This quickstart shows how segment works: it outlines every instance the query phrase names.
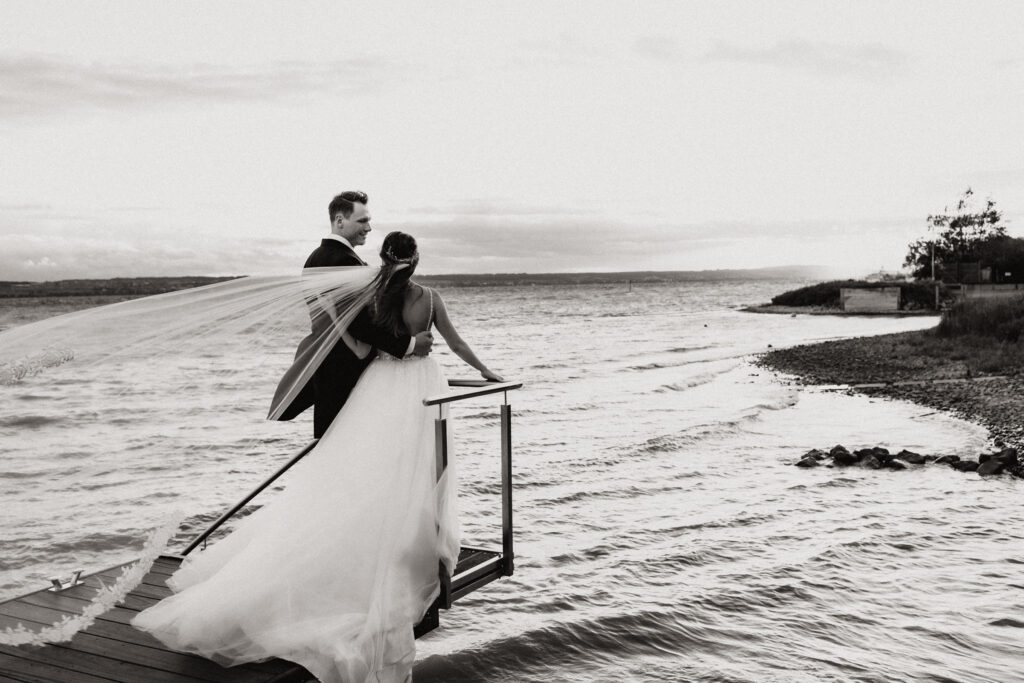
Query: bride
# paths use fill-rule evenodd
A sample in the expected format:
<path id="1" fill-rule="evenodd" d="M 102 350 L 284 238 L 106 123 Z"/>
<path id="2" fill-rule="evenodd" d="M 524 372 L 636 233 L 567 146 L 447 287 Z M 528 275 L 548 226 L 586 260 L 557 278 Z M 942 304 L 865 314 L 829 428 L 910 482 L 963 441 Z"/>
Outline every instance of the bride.
<path id="1" fill-rule="evenodd" d="M 381 352 L 365 371 L 345 405 L 311 453 L 293 469 L 286 489 L 260 510 L 241 521 L 234 532 L 205 551 L 188 557 L 168 583 L 175 594 L 136 616 L 132 623 L 174 649 L 200 654 L 226 666 L 276 657 L 299 663 L 324 682 L 409 681 L 415 653 L 413 628 L 439 593 L 438 559 L 452 572 L 460 549 L 452 468 L 437 480 L 434 468 L 433 413 L 421 404 L 425 396 L 446 392 L 448 385 L 437 363 L 429 357 L 413 356 L 399 360 Z M 371 308 L 375 322 L 397 332 L 415 334 L 435 326 L 453 351 L 488 380 L 502 380 L 480 362 L 456 330 L 438 293 L 410 281 L 419 258 L 414 238 L 395 231 L 385 238 L 381 251 L 382 267 L 374 281 Z M 371 350 L 345 333 L 340 338 L 362 357 Z"/>

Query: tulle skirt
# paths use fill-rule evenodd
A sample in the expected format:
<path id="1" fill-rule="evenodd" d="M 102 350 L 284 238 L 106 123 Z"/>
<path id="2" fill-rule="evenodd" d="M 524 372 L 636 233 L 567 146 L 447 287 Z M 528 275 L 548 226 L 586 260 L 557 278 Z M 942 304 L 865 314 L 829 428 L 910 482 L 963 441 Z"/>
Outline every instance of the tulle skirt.
<path id="1" fill-rule="evenodd" d="M 168 582 L 175 594 L 137 616 L 132 623 L 175 649 L 200 654 L 226 666 L 276 657 L 302 664 L 323 682 L 402 681 L 409 679 L 415 652 L 412 630 L 439 592 L 438 560 L 453 571 L 459 548 L 453 460 L 443 478 L 436 480 L 433 421 L 439 410 L 422 406 L 423 397 L 446 392 L 448 384 L 432 358 L 399 360 L 379 358 L 369 366 L 345 406 L 313 451 L 286 476 L 286 488 L 273 501 L 239 523 L 237 530 L 208 549 L 190 556 Z"/>

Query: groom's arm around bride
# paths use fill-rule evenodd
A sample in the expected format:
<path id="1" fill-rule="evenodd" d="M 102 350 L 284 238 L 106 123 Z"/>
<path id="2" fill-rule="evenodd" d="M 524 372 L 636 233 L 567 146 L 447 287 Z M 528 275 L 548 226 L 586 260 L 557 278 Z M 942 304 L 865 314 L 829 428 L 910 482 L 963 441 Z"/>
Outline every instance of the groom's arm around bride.
<path id="1" fill-rule="evenodd" d="M 314 438 L 321 437 L 342 407 L 361 375 L 372 359 L 372 355 L 360 359 L 344 342 L 337 342 L 311 379 L 276 420 L 290 420 L 310 406 L 314 405 Z M 371 231 L 367 196 L 362 192 L 346 191 L 335 197 L 330 204 L 331 232 L 310 255 L 305 264 L 305 268 L 311 268 L 368 265 L 355 253 L 355 247 L 365 244 L 367 234 Z M 367 311 L 363 309 L 348 326 L 348 332 L 356 339 L 398 358 L 411 354 L 428 355 L 434 339 L 428 330 L 413 336 L 406 334 L 395 334 L 373 323 Z"/>

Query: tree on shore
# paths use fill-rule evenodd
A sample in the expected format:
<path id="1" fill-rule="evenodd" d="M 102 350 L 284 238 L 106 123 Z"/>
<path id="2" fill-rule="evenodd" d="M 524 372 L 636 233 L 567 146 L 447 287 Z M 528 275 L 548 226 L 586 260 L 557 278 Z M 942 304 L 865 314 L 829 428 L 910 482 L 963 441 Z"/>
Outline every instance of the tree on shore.
<path id="1" fill-rule="evenodd" d="M 927 216 L 930 238 L 921 238 L 908 245 L 908 253 L 903 264 L 913 269 L 913 276 L 920 278 L 928 278 L 934 275 L 933 266 L 939 264 L 957 264 L 958 274 L 960 263 L 979 261 L 985 251 L 991 256 L 993 243 L 1001 238 L 1010 239 L 1006 235 L 1006 228 L 999 224 L 1003 216 L 995 207 L 995 201 L 988 197 L 982 207 L 975 202 L 973 190 L 969 187 L 958 199 L 955 211 Z"/>
<path id="2" fill-rule="evenodd" d="M 1011 237 L 1006 235 L 1001 235 L 992 238 L 983 243 L 978 249 L 977 255 L 980 262 L 993 269 L 996 282 L 1024 282 L 1024 239 Z"/>

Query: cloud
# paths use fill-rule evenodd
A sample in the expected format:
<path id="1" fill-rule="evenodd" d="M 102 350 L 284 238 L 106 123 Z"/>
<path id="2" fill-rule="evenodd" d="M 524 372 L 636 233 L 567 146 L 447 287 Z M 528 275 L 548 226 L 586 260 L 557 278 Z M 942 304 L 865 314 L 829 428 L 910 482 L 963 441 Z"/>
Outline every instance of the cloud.
<path id="1" fill-rule="evenodd" d="M 172 234 L 147 232 L 143 238 L 69 232 L 62 234 L 40 234 L 36 232 L 22 232 L 0 235 L 0 281 L 33 281 L 88 278 L 198 275 L 278 274 L 296 272 L 312 247 L 286 239 L 253 237 L 242 241 L 226 236 L 196 236 L 184 241 Z"/>
<path id="2" fill-rule="evenodd" d="M 1024 184 L 1024 168 L 1007 168 L 984 171 L 978 171 L 971 174 L 972 178 L 986 185 L 1020 185 Z"/>
<path id="3" fill-rule="evenodd" d="M 513 66 L 535 68 L 541 65 L 548 68 L 555 67 L 582 68 L 586 69 L 599 68 L 607 65 L 614 61 L 614 56 L 608 52 L 607 47 L 581 42 L 571 32 L 562 31 L 556 37 L 527 39 L 518 42 L 510 62 Z"/>
<path id="4" fill-rule="evenodd" d="M 444 206 L 432 205 L 413 207 L 409 210 L 412 215 L 440 215 L 448 217 L 476 218 L 481 217 L 491 217 L 500 218 L 530 216 L 540 217 L 593 215 L 597 211 L 589 211 L 552 205 L 518 203 L 508 200 L 480 199 L 470 199 L 459 203 Z"/>
<path id="5" fill-rule="evenodd" d="M 670 36 L 649 34 L 639 36 L 633 41 L 632 50 L 637 55 L 663 62 L 674 62 L 682 60 L 678 41 Z"/>
<path id="6" fill-rule="evenodd" d="M 850 224 L 810 222 L 726 222 L 682 223 L 653 219 L 619 219 L 586 214 L 552 213 L 547 215 L 455 213 L 441 220 L 415 219 L 401 221 L 401 229 L 417 237 L 423 257 L 421 269 L 428 273 L 668 270 L 693 270 L 771 266 L 808 262 L 808 248 L 815 245 L 817 261 L 824 265 L 840 264 L 857 256 L 845 249 L 827 247 L 831 244 L 847 244 L 853 237 L 877 247 L 885 246 L 894 233 L 892 221 Z M 902 244 L 889 245 L 893 262 L 902 259 Z"/>
<path id="7" fill-rule="evenodd" d="M 748 64 L 802 70 L 833 75 L 845 74 L 884 75 L 895 69 L 903 68 L 910 61 L 907 53 L 876 43 L 850 46 L 831 43 L 796 40 L 787 40 L 765 48 L 745 48 L 721 43 L 705 54 L 703 61 Z"/>
<path id="8" fill-rule="evenodd" d="M 389 217 L 387 230 L 378 226 L 360 252 L 370 262 L 391 225 L 417 237 L 423 258 L 420 268 L 424 274 L 662 270 L 695 270 L 786 265 L 790 264 L 898 266 L 905 250 L 906 220 L 883 220 L 853 223 L 804 221 L 770 222 L 726 221 L 685 223 L 649 214 L 601 215 L 595 211 L 479 199 L 447 206 L 435 206 Z M 299 238 L 251 233 L 244 239 L 212 228 L 183 240 L 179 230 L 110 211 L 75 216 L 82 222 L 70 222 L 46 205 L 0 205 L 0 280 L 48 280 L 78 278 L 201 275 L 274 274 L 294 273 L 322 237 L 315 227 Z"/>
<path id="9" fill-rule="evenodd" d="M 702 264 L 698 254 L 707 249 L 723 250 L 742 236 L 738 227 L 734 236 L 702 226 L 637 225 L 631 222 L 584 216 L 500 216 L 458 215 L 439 219 L 425 218 L 401 222 L 401 229 L 417 237 L 423 257 L 421 272 L 432 274 L 455 273 L 638 270 L 665 268 L 732 267 L 729 263 Z M 300 240 L 251 237 L 243 241 L 213 234 L 184 242 L 174 235 L 147 230 L 145 241 L 132 241 L 126 236 L 88 236 L 27 233 L 0 235 L 0 280 L 45 280 L 106 277 L 194 275 L 279 274 L 295 271 L 319 240 L 319 233 Z M 360 253 L 371 262 L 385 233 L 378 229 Z"/>
<path id="10" fill-rule="evenodd" d="M 116 65 L 78 62 L 54 57 L 0 55 L 0 117 L 19 117 L 58 113 L 82 107 L 117 108 L 181 102 L 190 103 L 206 103 L 287 99 L 320 92 L 339 92 L 354 96 L 375 91 L 401 71 L 399 65 L 385 58 L 368 57 L 322 63 L 288 61 L 245 67 L 232 67 L 201 64 L 174 67 L 154 65 Z"/>

